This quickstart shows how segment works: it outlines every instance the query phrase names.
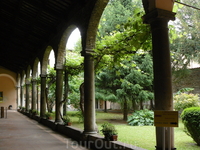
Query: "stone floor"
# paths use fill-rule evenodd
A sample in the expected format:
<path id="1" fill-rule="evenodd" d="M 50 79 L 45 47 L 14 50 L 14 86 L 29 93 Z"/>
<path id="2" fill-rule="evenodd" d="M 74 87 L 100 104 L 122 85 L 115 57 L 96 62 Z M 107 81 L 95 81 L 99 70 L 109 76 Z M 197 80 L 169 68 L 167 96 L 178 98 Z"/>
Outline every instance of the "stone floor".
<path id="1" fill-rule="evenodd" d="M 37 121 L 30 119 L 22 114 L 14 110 L 8 110 L 7 118 L 0 118 L 0 150 L 67 150 L 75 150 L 73 149 L 80 150 L 85 150 L 87 149 L 81 146 L 80 146 L 74 141 L 66 137 L 61 135 L 46 127 L 38 123 Z"/>

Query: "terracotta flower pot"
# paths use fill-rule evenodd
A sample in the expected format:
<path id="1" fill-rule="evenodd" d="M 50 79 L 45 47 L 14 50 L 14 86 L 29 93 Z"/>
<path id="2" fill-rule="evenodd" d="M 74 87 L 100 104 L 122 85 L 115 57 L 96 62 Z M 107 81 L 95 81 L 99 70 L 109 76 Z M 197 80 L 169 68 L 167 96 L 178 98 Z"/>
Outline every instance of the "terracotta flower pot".
<path id="1" fill-rule="evenodd" d="M 69 122 L 65 125 L 70 126 L 73 124 L 70 122 Z"/>
<path id="2" fill-rule="evenodd" d="M 110 135 L 110 140 L 113 141 L 117 141 L 118 135 L 112 135 L 111 137 Z"/>

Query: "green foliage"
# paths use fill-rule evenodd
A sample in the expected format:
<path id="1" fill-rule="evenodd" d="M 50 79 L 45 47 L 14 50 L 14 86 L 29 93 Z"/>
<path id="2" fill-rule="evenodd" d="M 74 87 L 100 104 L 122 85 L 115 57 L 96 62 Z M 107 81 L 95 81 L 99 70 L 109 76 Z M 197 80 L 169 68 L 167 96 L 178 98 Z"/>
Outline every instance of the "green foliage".
<path id="1" fill-rule="evenodd" d="M 106 122 L 101 125 L 102 129 L 100 130 L 103 134 L 104 135 L 106 140 L 110 140 L 110 136 L 115 135 L 119 134 L 118 133 L 114 125 L 110 123 Z"/>
<path id="2" fill-rule="evenodd" d="M 121 60 L 119 65 L 114 65 L 112 68 L 108 66 L 108 67 L 97 74 L 96 84 L 97 88 L 98 96 L 104 99 L 105 100 L 109 100 L 108 98 L 112 96 L 113 100 L 117 99 L 123 101 L 124 98 L 131 100 L 133 99 L 137 101 L 147 101 L 152 99 L 153 97 L 152 89 L 153 81 L 152 61 L 151 57 L 147 54 L 142 54 L 140 55 L 128 56 L 124 59 Z"/>
<path id="3" fill-rule="evenodd" d="M 153 111 L 149 110 L 146 109 L 146 110 L 135 111 L 131 116 L 129 116 L 127 121 L 129 125 L 134 126 L 152 126 L 154 122 L 154 115 Z"/>
<path id="4" fill-rule="evenodd" d="M 82 112 L 80 111 L 79 110 L 76 114 L 76 116 L 77 116 L 79 120 L 78 119 L 79 123 L 83 123 L 84 121 L 84 116 Z"/>
<path id="5" fill-rule="evenodd" d="M 200 45 L 199 42 L 200 38 L 199 33 L 200 23 L 199 25 L 198 21 L 200 17 L 199 11 L 190 7 L 187 7 L 180 4 L 176 4 L 176 21 L 173 22 L 174 28 L 170 28 L 171 35 L 172 39 L 171 43 L 172 57 L 172 66 L 173 71 L 176 71 L 180 69 L 184 69 L 188 68 L 188 64 L 189 66 L 192 61 L 200 62 L 199 56 L 200 54 L 198 50 L 200 49 Z M 198 0 L 181 0 L 182 3 L 185 3 L 199 8 L 200 4 Z"/>
<path id="6" fill-rule="evenodd" d="M 35 109 L 33 109 L 32 112 L 33 115 L 37 115 L 38 113 L 39 112 Z"/>
<path id="7" fill-rule="evenodd" d="M 180 93 L 182 94 L 175 95 L 174 98 L 174 109 L 178 111 L 181 111 L 187 108 L 191 107 L 195 107 L 199 106 L 199 98 L 197 94 L 196 95 L 192 94 Z"/>
<path id="8" fill-rule="evenodd" d="M 113 31 L 118 31 L 122 32 L 124 30 L 123 26 L 120 26 L 124 23 L 127 22 L 128 18 L 132 16 L 133 14 L 133 10 L 134 10 L 133 6 L 133 2 L 130 0 L 110 0 L 108 4 L 103 13 L 101 18 L 98 30 L 99 30 L 99 37 L 101 38 L 107 35 L 111 36 Z"/>
<path id="9" fill-rule="evenodd" d="M 82 84 L 84 79 L 83 78 L 83 74 L 81 73 L 77 75 L 70 76 L 69 81 L 69 96 L 68 94 L 69 103 L 67 104 L 70 104 L 75 108 L 79 110 L 80 110 L 80 93 L 79 89 L 81 84 Z"/>
<path id="10" fill-rule="evenodd" d="M 183 88 L 179 90 L 176 94 L 179 94 L 189 92 L 194 90 L 194 88 Z"/>
<path id="11" fill-rule="evenodd" d="M 195 142 L 200 146 L 200 107 L 191 107 L 186 109 L 182 112 L 181 117 L 183 121 L 183 123 L 185 127 L 185 131 L 188 135 L 192 137 Z"/>
<path id="12" fill-rule="evenodd" d="M 71 122 L 71 120 L 69 116 L 63 116 L 63 121 L 66 126 L 69 122 Z"/>
<path id="13" fill-rule="evenodd" d="M 50 119 L 50 118 L 52 115 L 52 113 L 48 112 L 46 112 L 45 115 L 46 119 Z"/>
<path id="14" fill-rule="evenodd" d="M 66 62 L 65 64 L 67 73 L 72 76 L 74 75 L 78 75 L 79 73 L 83 71 L 83 58 L 80 54 L 80 52 L 73 50 L 75 51 L 68 51 L 66 57 Z"/>

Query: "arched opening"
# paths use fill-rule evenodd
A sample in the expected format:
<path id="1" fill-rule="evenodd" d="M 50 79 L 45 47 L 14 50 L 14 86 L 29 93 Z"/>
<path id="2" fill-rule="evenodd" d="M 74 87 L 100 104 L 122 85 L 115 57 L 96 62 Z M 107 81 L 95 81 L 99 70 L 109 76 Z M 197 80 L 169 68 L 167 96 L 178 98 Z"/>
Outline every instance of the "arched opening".
<path id="1" fill-rule="evenodd" d="M 0 105 L 4 107 L 9 107 L 9 105 L 12 105 L 12 108 L 15 109 L 16 109 L 17 105 L 17 101 L 15 100 L 17 100 L 16 89 L 17 83 L 15 79 L 11 76 L 7 74 L 0 74 L 0 98 L 1 96 L 0 101 Z"/>

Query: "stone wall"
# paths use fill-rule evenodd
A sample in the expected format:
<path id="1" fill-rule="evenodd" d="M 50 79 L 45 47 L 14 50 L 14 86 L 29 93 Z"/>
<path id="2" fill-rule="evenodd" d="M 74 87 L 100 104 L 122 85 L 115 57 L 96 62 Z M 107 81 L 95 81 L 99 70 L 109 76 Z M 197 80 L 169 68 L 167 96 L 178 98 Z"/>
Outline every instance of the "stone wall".
<path id="1" fill-rule="evenodd" d="M 200 68 L 192 68 L 194 69 L 190 69 L 188 74 L 182 78 L 178 79 L 175 83 L 175 78 L 173 78 L 173 92 L 175 93 L 181 89 L 184 88 L 194 88 L 194 91 L 191 92 L 195 94 L 200 94 Z"/>

